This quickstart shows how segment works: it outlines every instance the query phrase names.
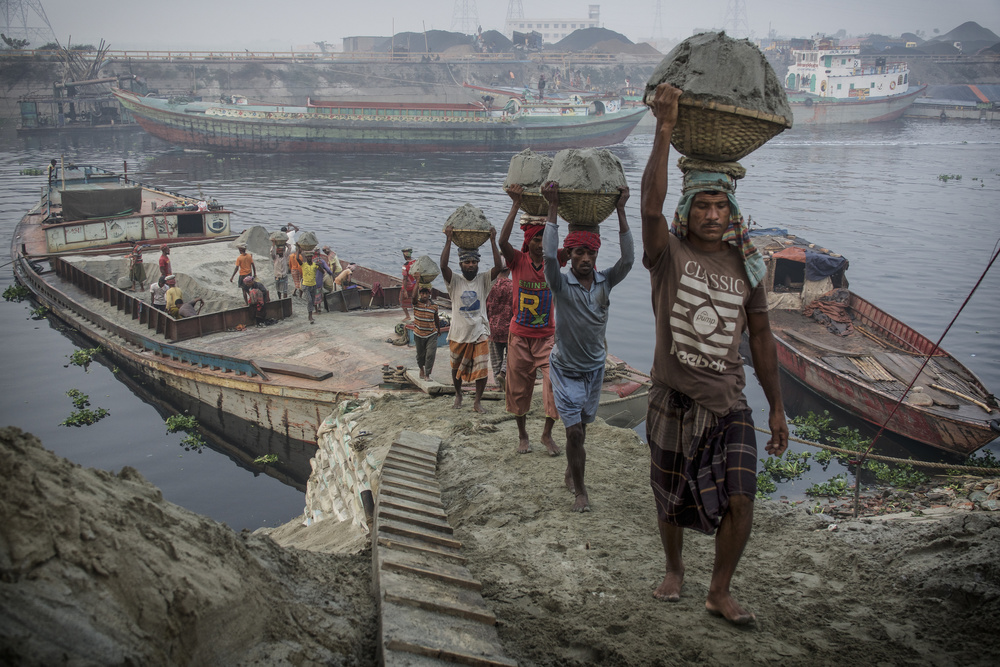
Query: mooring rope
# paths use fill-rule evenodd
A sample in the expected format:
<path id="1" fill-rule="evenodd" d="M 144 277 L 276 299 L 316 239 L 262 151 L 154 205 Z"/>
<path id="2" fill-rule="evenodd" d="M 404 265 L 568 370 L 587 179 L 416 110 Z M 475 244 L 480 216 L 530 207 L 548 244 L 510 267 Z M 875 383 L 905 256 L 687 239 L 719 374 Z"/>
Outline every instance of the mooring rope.
<path id="1" fill-rule="evenodd" d="M 960 472 L 975 473 L 990 477 L 1000 477 L 1000 468 L 988 468 L 921 461 L 871 454 L 867 458 L 878 461 L 930 468 L 956 471 Z M 787 440 L 837 453 L 847 454 L 856 457 L 862 452 L 832 446 L 789 436 Z M 755 430 L 771 436 L 771 431 L 755 426 Z"/>

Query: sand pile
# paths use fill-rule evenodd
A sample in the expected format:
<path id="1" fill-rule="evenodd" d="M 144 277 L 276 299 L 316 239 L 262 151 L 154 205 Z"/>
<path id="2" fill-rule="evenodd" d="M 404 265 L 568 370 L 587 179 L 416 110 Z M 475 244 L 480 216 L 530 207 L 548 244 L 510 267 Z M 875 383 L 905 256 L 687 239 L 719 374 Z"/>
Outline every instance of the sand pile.
<path id="1" fill-rule="evenodd" d="M 511 185 L 520 184 L 527 190 L 538 192 L 542 184 L 546 181 L 553 162 L 553 158 L 534 152 L 529 148 L 517 154 L 511 159 L 508 174 L 504 181 L 503 186 L 505 190 Z"/>
<path id="2" fill-rule="evenodd" d="M 309 664 L 374 665 L 376 610 L 371 594 L 370 553 L 335 555 L 283 549 L 266 536 L 234 531 L 164 500 L 160 491 L 129 466 L 115 473 L 83 468 L 46 451 L 35 437 L 14 428 L 0 429 L 0 475 L 4 479 L 0 520 L 0 663 L 29 665 Z"/>
<path id="3" fill-rule="evenodd" d="M 446 222 L 445 227 L 452 226 L 453 230 L 488 231 L 491 229 L 491 225 L 487 219 L 483 211 L 479 208 L 467 203 L 454 211 L 449 217 Z"/>
<path id="4" fill-rule="evenodd" d="M 268 257 L 269 252 L 272 245 L 267 230 L 263 226 L 255 225 L 243 231 L 237 239 L 229 245 L 235 250 L 241 244 L 245 244 L 248 252 L 256 256 Z"/>
<path id="5" fill-rule="evenodd" d="M 592 192 L 607 192 L 616 193 L 619 187 L 625 187 L 627 183 L 621 162 L 614 154 L 605 149 L 567 149 L 557 153 L 548 174 L 548 179 L 558 183 L 560 190 L 576 190 Z"/>
<path id="6" fill-rule="evenodd" d="M 792 122 L 792 113 L 782 83 L 760 50 L 749 41 L 730 38 L 723 33 L 706 32 L 686 39 L 669 52 L 648 80 L 646 87 L 648 100 L 659 83 L 667 82 L 684 91 L 686 95 L 702 102 L 715 102 L 781 116 Z"/>

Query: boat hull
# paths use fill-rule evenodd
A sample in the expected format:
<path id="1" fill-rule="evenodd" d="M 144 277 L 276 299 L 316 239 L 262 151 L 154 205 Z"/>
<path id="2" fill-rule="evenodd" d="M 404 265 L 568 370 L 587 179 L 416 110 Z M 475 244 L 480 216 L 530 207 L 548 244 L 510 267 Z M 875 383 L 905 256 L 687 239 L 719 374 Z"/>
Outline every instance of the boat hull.
<path id="1" fill-rule="evenodd" d="M 937 407 L 930 408 L 899 401 L 897 395 L 879 389 L 876 385 L 859 381 L 800 348 L 795 341 L 795 336 L 779 327 L 774 330 L 779 366 L 796 380 L 815 393 L 878 427 L 882 426 L 887 416 L 895 411 L 885 427 L 892 433 L 958 455 L 967 456 L 995 439 L 998 435 L 991 425 L 998 410 L 982 414 L 982 418 L 973 419 L 968 412 L 961 414 Z M 962 376 L 968 378 L 971 386 L 986 396 L 987 390 L 972 372 L 909 326 L 852 292 L 850 305 L 857 321 L 892 339 L 899 348 L 910 350 L 918 361 L 928 354 L 945 359 L 959 369 Z M 968 406 L 968 410 L 979 411 L 978 407 Z"/>
<path id="2" fill-rule="evenodd" d="M 515 152 L 528 148 L 549 151 L 611 145 L 623 142 L 645 113 L 645 109 L 629 109 L 597 116 L 490 118 L 462 119 L 457 118 L 379 119 L 326 118 L 287 120 L 261 118 L 245 119 L 201 113 L 187 113 L 157 107 L 136 96 L 116 92 L 123 104 L 147 132 L 167 142 L 189 148 L 216 151 L 255 153 L 348 153 Z"/>
<path id="3" fill-rule="evenodd" d="M 886 416 L 895 408 L 897 401 L 894 397 L 871 390 L 846 376 L 802 354 L 789 342 L 776 337 L 779 366 L 796 380 L 813 392 L 880 428 Z M 903 402 L 887 425 L 889 431 L 915 441 L 961 456 L 968 456 L 994 439 L 997 435 L 986 428 L 976 427 L 960 420 L 949 420 L 928 413 Z"/>
<path id="4" fill-rule="evenodd" d="M 860 101 L 829 101 L 822 98 L 809 100 L 805 102 L 797 101 L 790 102 L 793 111 L 794 125 L 824 125 L 872 123 L 890 121 L 898 119 L 903 115 L 923 89 L 921 87 L 899 96 Z"/>

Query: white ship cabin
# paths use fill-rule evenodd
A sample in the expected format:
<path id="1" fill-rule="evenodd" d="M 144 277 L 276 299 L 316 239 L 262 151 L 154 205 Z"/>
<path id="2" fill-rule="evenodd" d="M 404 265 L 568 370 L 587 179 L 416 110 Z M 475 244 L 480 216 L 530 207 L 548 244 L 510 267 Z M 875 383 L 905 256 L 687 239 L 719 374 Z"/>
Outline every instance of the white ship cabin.
<path id="1" fill-rule="evenodd" d="M 791 91 L 808 93 L 833 100 L 860 101 L 891 97 L 903 94 L 908 90 L 908 68 L 905 62 L 887 64 L 885 57 L 873 57 L 871 63 L 862 63 L 859 47 L 841 48 L 819 48 L 812 50 L 797 50 L 793 52 L 795 63 L 789 67 L 784 86 Z"/>

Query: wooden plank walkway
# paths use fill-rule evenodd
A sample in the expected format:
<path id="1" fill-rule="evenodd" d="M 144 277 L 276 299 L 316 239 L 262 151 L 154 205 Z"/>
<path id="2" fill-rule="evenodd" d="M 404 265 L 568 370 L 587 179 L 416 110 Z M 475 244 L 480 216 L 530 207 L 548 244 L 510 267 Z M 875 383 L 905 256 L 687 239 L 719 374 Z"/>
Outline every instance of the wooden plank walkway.
<path id="1" fill-rule="evenodd" d="M 481 596 L 481 585 L 466 567 L 461 551 L 462 543 L 455 538 L 440 497 L 440 488 L 436 479 L 436 462 L 441 439 L 403 430 L 395 440 L 385 459 L 377 501 L 373 550 L 373 574 L 380 607 L 380 663 L 390 667 L 414 667 L 458 664 L 475 666 L 512 667 L 518 664 L 505 656 L 495 627 L 497 620 Z"/>

